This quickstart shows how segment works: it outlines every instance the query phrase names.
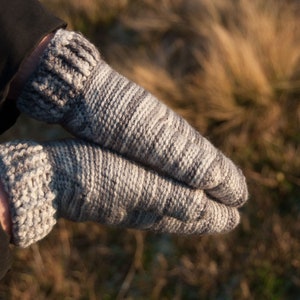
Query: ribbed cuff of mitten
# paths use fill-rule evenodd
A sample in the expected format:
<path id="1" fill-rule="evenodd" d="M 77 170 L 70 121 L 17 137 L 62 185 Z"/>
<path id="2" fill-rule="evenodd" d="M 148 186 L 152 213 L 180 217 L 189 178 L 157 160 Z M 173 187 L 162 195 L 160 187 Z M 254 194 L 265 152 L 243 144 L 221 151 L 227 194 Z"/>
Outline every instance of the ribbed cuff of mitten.
<path id="1" fill-rule="evenodd" d="M 35 71 L 26 84 L 17 102 L 17 105 L 21 112 L 25 112 L 36 119 L 50 123 L 57 123 L 62 122 L 68 112 L 85 86 L 87 80 L 97 65 L 100 60 L 100 55 L 97 49 L 79 33 L 60 29 L 56 33 L 45 50 Z"/>
<path id="2" fill-rule="evenodd" d="M 31 144 L 19 142 L 12 142 L 0 145 L 0 179 L 9 198 L 9 204 L 12 221 L 12 241 L 16 246 L 25 247 L 43 238 L 49 233 L 56 222 L 55 195 L 53 191 L 48 187 L 52 176 L 51 166 L 43 147 L 35 143 Z"/>

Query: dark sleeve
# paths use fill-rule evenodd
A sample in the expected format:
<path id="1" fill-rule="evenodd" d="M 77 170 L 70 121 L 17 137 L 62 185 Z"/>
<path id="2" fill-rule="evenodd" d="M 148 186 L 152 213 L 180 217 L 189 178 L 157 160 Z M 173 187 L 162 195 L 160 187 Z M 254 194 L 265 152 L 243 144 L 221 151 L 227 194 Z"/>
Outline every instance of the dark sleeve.
<path id="1" fill-rule="evenodd" d="M 11 267 L 12 261 L 11 252 L 9 246 L 9 238 L 2 228 L 1 223 L 0 225 L 0 254 L 1 252 L 0 259 L 0 280 L 4 277 L 7 272 Z"/>
<path id="2" fill-rule="evenodd" d="M 56 17 L 44 8 L 38 0 L 0 0 L 0 134 L 2 133 L 14 124 L 19 114 L 14 102 L 12 101 L 5 101 L 8 92 L 9 84 L 18 70 L 22 62 L 30 53 L 46 34 L 54 31 L 59 28 L 66 26 L 65 22 Z"/>

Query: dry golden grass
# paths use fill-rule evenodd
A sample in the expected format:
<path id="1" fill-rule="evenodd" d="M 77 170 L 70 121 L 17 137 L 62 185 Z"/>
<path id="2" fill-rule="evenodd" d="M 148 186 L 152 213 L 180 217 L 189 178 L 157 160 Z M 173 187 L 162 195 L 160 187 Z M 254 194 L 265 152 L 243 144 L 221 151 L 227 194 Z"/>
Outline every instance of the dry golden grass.
<path id="1" fill-rule="evenodd" d="M 125 0 L 114 1 L 96 0 L 43 0 L 45 4 L 69 22 L 71 28 L 84 32 L 100 49 L 104 57 L 119 70 L 145 87 L 189 120 L 191 124 L 207 136 L 241 166 L 248 178 L 251 196 L 249 203 L 242 211 L 242 222 L 237 230 L 225 236 L 197 237 L 178 237 L 107 228 L 93 224 L 72 224 L 61 220 L 51 235 L 38 244 L 24 250 L 15 249 L 15 263 L 12 273 L 0 284 L 0 299 L 7 299 L 298 299 L 300 292 L 300 204 L 300 125 L 300 52 L 299 1 L 263 0 L 147 0 L 143 1 Z M 66 135 L 57 128 L 44 126 L 40 131 L 40 124 L 22 118 L 16 127 L 5 135 L 2 140 L 14 137 L 51 138 Z"/>

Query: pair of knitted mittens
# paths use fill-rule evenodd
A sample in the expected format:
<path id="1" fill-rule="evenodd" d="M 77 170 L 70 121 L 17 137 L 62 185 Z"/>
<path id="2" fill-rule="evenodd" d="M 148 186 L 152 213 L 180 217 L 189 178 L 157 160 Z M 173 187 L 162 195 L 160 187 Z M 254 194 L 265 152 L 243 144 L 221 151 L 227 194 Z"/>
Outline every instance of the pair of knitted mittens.
<path id="1" fill-rule="evenodd" d="M 37 68 L 26 84 L 17 102 L 18 108 L 23 112 L 34 118 L 51 123 L 59 123 L 78 139 L 38 144 L 33 142 L 11 142 L 0 146 L 0 177 L 9 196 L 13 225 L 13 235 L 14 243 L 21 246 L 27 246 L 48 234 L 59 216 L 76 221 L 94 221 L 109 225 L 114 225 L 182 234 L 227 232 L 234 228 L 239 222 L 239 213 L 237 209 L 244 204 L 248 197 L 246 182 L 242 172 L 226 157 L 184 120 L 142 88 L 116 72 L 103 60 L 95 47 L 80 34 L 61 29 L 57 31 L 45 50 Z"/>

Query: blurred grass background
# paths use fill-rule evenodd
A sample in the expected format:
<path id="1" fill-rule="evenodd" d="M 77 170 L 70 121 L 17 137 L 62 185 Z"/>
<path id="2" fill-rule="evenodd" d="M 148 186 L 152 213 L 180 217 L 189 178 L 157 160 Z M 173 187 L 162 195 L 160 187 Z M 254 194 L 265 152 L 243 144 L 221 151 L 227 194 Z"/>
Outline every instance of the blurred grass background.
<path id="1" fill-rule="evenodd" d="M 145 87 L 183 116 L 196 128 L 234 160 L 243 170 L 248 179 L 251 198 L 243 210 L 241 224 L 234 232 L 226 235 L 202 237 L 183 237 L 109 228 L 93 224 L 73 224 L 62 220 L 46 239 L 26 249 L 13 249 L 15 258 L 13 270 L 0 284 L 0 299 L 230 299 L 300 299 L 300 122 L 300 38 L 299 1 L 261 0 L 149 0 L 142 1 L 125 0 L 42 0 L 47 7 L 69 23 L 69 28 L 81 31 L 98 46 L 105 59 L 119 71 Z M 50 126 L 22 117 L 14 128 L 1 137 L 1 141 L 17 138 L 52 139 L 67 136 L 58 126 Z"/>

